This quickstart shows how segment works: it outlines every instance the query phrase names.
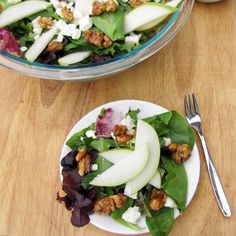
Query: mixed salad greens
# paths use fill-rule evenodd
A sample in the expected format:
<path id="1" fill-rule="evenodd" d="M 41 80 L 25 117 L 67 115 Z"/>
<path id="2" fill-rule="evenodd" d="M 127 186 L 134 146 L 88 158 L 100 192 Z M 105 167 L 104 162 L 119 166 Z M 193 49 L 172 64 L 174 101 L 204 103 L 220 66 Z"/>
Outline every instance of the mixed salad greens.
<path id="1" fill-rule="evenodd" d="M 112 108 L 102 109 L 95 123 L 71 136 L 65 144 L 72 150 L 61 160 L 63 181 L 62 188 L 67 195 L 61 197 L 58 192 L 57 197 L 58 202 L 64 203 L 66 208 L 72 212 L 71 223 L 75 226 L 82 227 L 90 222 L 89 215 L 94 213 L 98 214 L 109 215 L 116 221 L 125 226 L 139 231 L 145 227 L 141 221 L 144 219 L 148 228 L 152 235 L 159 236 L 167 235 L 170 231 L 174 222 L 174 209 L 182 213 L 186 206 L 188 187 L 188 181 L 183 162 L 188 160 L 195 142 L 193 131 L 182 117 L 176 111 L 172 111 L 139 120 L 138 116 L 140 109 L 129 109 L 126 114 L 113 111 Z"/>
<path id="2" fill-rule="evenodd" d="M 130 51 L 138 47 L 146 42 L 155 35 L 168 21 L 173 13 L 177 11 L 180 4 L 183 0 L 0 0 L 0 49 L 4 50 L 18 56 L 31 62 L 66 66 L 70 65 L 89 64 L 99 62 L 106 61 Z"/>

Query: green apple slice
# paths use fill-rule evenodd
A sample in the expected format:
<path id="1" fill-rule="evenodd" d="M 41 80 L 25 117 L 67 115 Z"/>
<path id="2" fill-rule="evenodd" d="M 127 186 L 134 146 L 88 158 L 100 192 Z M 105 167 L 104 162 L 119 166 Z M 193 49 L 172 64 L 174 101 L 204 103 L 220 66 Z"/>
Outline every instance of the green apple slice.
<path id="1" fill-rule="evenodd" d="M 53 28 L 46 32 L 42 34 L 38 40 L 36 40 L 33 44 L 28 50 L 25 55 L 26 59 L 31 62 L 34 62 L 35 60 L 47 46 L 48 44 L 53 38 L 56 34 L 57 33 L 57 29 L 58 28 L 54 27 Z"/>
<path id="2" fill-rule="evenodd" d="M 171 1 L 166 3 L 165 5 L 172 7 L 178 7 L 178 5 L 184 0 L 173 0 Z"/>
<path id="3" fill-rule="evenodd" d="M 63 57 L 58 60 L 58 63 L 63 66 L 66 66 L 77 63 L 82 61 L 91 55 L 91 51 L 83 51 L 79 52 L 73 53 L 67 55 Z"/>
<path id="4" fill-rule="evenodd" d="M 116 148 L 98 154 L 100 155 L 100 156 L 114 164 L 118 163 L 120 161 L 126 157 L 133 152 L 131 149 L 121 148 Z M 149 184 L 150 184 L 157 188 L 160 188 L 161 184 L 161 175 L 159 170 L 158 169 L 152 178 L 149 182 Z"/>
<path id="5" fill-rule="evenodd" d="M 122 160 L 105 171 L 100 175 L 94 178 L 90 183 L 91 185 L 100 186 L 109 186 L 111 187 L 120 185 L 125 183 L 129 181 L 138 175 L 145 167 L 149 157 L 149 149 L 147 144 L 144 144 L 138 148 L 133 152 Z"/>
<path id="6" fill-rule="evenodd" d="M 158 188 L 158 190 L 161 186 L 161 175 L 159 171 L 158 169 L 152 178 L 149 182 L 149 184 L 150 184 L 156 188 Z"/>
<path id="7" fill-rule="evenodd" d="M 114 148 L 116 149 L 112 149 L 98 154 L 101 156 L 105 159 L 109 161 L 114 164 L 118 163 L 120 161 L 126 157 L 133 152 L 132 150 L 125 148 Z"/>
<path id="8" fill-rule="evenodd" d="M 129 12 L 125 17 L 124 23 L 125 33 L 126 34 L 135 30 L 142 31 L 144 26 L 147 31 L 147 25 L 155 21 L 155 25 L 156 25 L 160 23 L 164 19 L 177 10 L 176 8 L 170 7 L 163 4 L 152 2 L 148 2 L 150 3 L 145 3 Z M 151 25 L 151 29 L 154 25 Z"/>
<path id="9" fill-rule="evenodd" d="M 160 156 L 160 147 L 158 135 L 153 127 L 144 121 L 140 120 L 138 120 L 137 127 L 136 140 L 135 145 L 135 149 L 140 148 L 138 147 L 143 146 L 144 143 L 147 143 L 149 148 L 149 158 L 145 167 L 141 173 L 133 179 L 131 181 L 127 182 L 125 188 L 124 193 L 127 195 L 133 195 L 146 185 L 152 178 L 156 172 L 157 169 L 159 164 Z"/>
<path id="10" fill-rule="evenodd" d="M 29 1 L 24 1 L 17 4 L 9 7 L 1 13 L 0 18 L 0 28 L 2 28 L 13 23 L 18 21 L 28 16 L 32 15 L 45 9 L 49 6 L 51 5 L 51 3 L 43 1 L 36 1 L 33 0 Z"/>

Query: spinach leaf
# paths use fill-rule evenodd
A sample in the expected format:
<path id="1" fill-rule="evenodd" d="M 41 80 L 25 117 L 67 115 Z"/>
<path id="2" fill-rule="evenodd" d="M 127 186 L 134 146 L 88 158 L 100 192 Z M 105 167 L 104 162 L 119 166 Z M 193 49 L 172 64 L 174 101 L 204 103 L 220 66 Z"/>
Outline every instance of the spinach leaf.
<path id="1" fill-rule="evenodd" d="M 165 181 L 163 187 L 163 188 L 168 195 L 175 201 L 177 205 L 179 210 L 182 211 L 185 209 L 187 196 L 188 182 L 187 175 L 184 167 L 183 164 L 178 164 L 178 165 L 172 160 L 165 157 L 161 157 L 162 162 L 165 170 L 167 171 L 167 175 L 165 177 Z"/>
<path id="2" fill-rule="evenodd" d="M 195 141 L 194 133 L 187 123 L 184 118 L 175 111 L 171 111 L 158 115 L 157 115 L 143 119 L 145 121 L 151 125 L 152 125 L 158 134 L 159 138 L 167 137 L 171 138 L 172 142 L 174 143 L 183 144 L 189 144 L 192 149 Z"/>
<path id="3" fill-rule="evenodd" d="M 117 209 L 111 213 L 111 217 L 118 222 L 123 225 L 130 228 L 136 230 L 138 230 L 143 229 L 141 227 L 136 224 L 134 224 L 127 222 L 126 221 L 122 219 L 122 214 L 130 207 L 132 207 L 134 202 L 133 199 L 127 197 L 125 203 L 123 207 L 119 209 Z"/>
<path id="4" fill-rule="evenodd" d="M 153 236 L 164 236 L 168 235 L 168 234 L 172 228 L 174 221 L 174 209 L 172 208 L 161 208 L 161 209 L 154 213 L 153 213 L 152 217 L 146 217 L 146 223 L 150 232 Z"/>
<path id="5" fill-rule="evenodd" d="M 98 175 L 102 173 L 106 170 L 112 166 L 112 163 L 101 157 L 97 157 L 95 161 L 95 162 L 93 163 L 98 165 L 98 170 L 96 171 L 91 172 L 86 175 L 82 178 L 81 184 L 84 188 L 88 188 L 89 186 L 90 181 L 91 181 Z"/>
<path id="6" fill-rule="evenodd" d="M 27 17 L 30 21 L 31 21 L 38 17 L 38 16 L 45 17 L 50 17 L 54 19 L 59 20 L 60 18 L 55 12 L 52 6 L 51 6 L 46 9 L 42 11 L 36 13 Z"/>
<path id="7" fill-rule="evenodd" d="M 124 9 L 121 5 L 116 12 L 112 13 L 110 13 L 106 12 L 99 16 L 96 16 L 92 18 L 93 24 L 100 30 L 104 33 L 113 41 L 121 39 L 124 39 Z"/>
<path id="8" fill-rule="evenodd" d="M 92 123 L 91 125 L 75 134 L 70 137 L 66 143 L 66 145 L 70 147 L 73 150 L 78 150 L 83 147 L 85 147 L 89 149 L 90 143 L 93 139 L 91 138 L 87 138 L 86 136 L 86 132 L 89 130 L 95 130 L 95 123 Z"/>
<path id="9" fill-rule="evenodd" d="M 94 140 L 90 143 L 90 147 L 91 147 L 99 151 L 99 152 L 103 152 L 108 150 L 112 147 L 116 147 L 116 144 L 114 140 L 109 138 L 98 138 Z"/>

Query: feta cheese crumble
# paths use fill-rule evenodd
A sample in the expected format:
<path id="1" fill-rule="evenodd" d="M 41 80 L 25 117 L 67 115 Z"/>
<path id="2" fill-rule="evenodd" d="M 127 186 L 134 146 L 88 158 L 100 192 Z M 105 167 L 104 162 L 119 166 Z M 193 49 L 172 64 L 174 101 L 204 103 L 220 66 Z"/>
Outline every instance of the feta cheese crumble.
<path id="1" fill-rule="evenodd" d="M 20 51 L 23 52 L 25 52 L 28 48 L 24 46 L 22 47 L 20 47 Z"/>
<path id="2" fill-rule="evenodd" d="M 86 130 L 86 135 L 87 137 L 91 137 L 95 139 L 96 138 L 95 131 L 93 130 L 88 130 L 87 132 Z"/>
<path id="3" fill-rule="evenodd" d="M 164 146 L 166 146 L 166 147 L 170 145 L 171 143 L 171 139 L 169 138 L 165 138 L 164 136 L 163 140 L 164 138 Z"/>
<path id="4" fill-rule="evenodd" d="M 139 41 L 141 37 L 141 34 L 136 35 L 138 34 L 130 34 L 130 35 L 125 37 L 125 43 L 131 43 L 136 45 L 139 44 Z"/>
<path id="5" fill-rule="evenodd" d="M 81 31 L 85 31 L 89 30 L 92 26 L 93 23 L 92 22 L 91 16 L 90 18 L 89 15 L 87 15 L 83 17 L 79 20 L 79 24 Z"/>
<path id="6" fill-rule="evenodd" d="M 98 165 L 96 164 L 92 164 L 91 167 L 92 172 L 93 171 L 97 171 L 98 169 Z"/>
<path id="7" fill-rule="evenodd" d="M 38 20 L 42 17 L 39 16 L 32 21 L 33 31 L 34 34 L 39 35 L 41 34 L 43 29 L 38 22 Z"/>
<path id="8" fill-rule="evenodd" d="M 137 223 L 141 218 L 141 211 L 140 213 L 139 207 L 135 206 L 133 207 L 129 207 L 122 215 L 122 219 L 129 223 L 136 224 L 137 224 Z"/>
<path id="9" fill-rule="evenodd" d="M 129 116 L 125 116 L 127 117 L 123 119 L 120 124 L 125 125 L 127 127 L 128 131 L 131 131 L 134 127 L 134 123 L 132 118 L 128 115 Z"/>
<path id="10" fill-rule="evenodd" d="M 167 195 L 166 201 L 164 205 L 166 207 L 173 208 L 177 208 L 177 206 L 173 199 L 168 196 Z"/>

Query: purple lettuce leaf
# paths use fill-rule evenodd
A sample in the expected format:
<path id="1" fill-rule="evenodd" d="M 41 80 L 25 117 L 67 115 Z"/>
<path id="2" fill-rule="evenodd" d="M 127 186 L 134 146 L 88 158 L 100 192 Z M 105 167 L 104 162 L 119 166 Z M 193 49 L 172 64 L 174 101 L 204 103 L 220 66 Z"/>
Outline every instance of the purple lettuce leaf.
<path id="1" fill-rule="evenodd" d="M 122 117 L 121 113 L 114 113 L 112 109 L 110 108 L 104 110 L 102 115 L 99 115 L 96 124 L 96 133 L 95 133 L 97 137 L 110 137 L 112 132 L 113 132 L 115 125 L 119 124 L 121 122 L 122 118 Z"/>

